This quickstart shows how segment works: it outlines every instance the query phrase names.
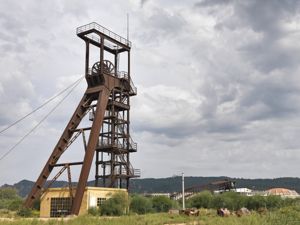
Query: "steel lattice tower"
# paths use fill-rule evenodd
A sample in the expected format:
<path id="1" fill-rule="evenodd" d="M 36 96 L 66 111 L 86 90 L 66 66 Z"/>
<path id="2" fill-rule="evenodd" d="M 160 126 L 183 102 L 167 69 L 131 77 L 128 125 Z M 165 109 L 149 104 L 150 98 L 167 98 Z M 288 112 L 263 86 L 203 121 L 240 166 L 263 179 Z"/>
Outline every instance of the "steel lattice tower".
<path id="1" fill-rule="evenodd" d="M 123 187 L 129 188 L 129 178 L 140 177 L 140 171 L 133 168 L 130 162 L 130 153 L 137 152 L 137 145 L 132 139 L 130 135 L 130 97 L 136 95 L 137 90 L 131 79 L 130 68 L 130 58 L 131 42 L 128 40 L 112 32 L 96 23 L 91 23 L 77 28 L 77 36 L 84 40 L 86 48 L 85 67 L 85 76 L 88 86 L 79 104 L 59 140 L 46 164 L 26 200 L 25 206 L 31 207 L 35 199 L 38 199 L 42 192 L 45 191 L 67 168 L 70 192 L 70 197 L 72 204 L 71 214 L 78 214 L 92 164 L 95 155 L 96 161 L 95 186 L 112 187 L 120 188 Z M 85 153 L 83 161 L 78 162 L 58 163 L 58 161 L 62 155 L 80 134 L 83 139 Z M 70 166 L 82 165 L 80 175 L 74 197 L 72 193 Z M 97 48 L 99 53 L 99 59 L 90 69 L 90 49 L 91 45 Z M 120 56 L 127 53 L 127 71 L 118 71 Z M 61 167 L 61 169 L 51 182 L 47 181 L 51 172 L 56 167 Z M 79 128 L 80 122 L 88 115 L 91 125 Z M 108 60 L 106 55 L 110 55 L 114 62 Z"/>

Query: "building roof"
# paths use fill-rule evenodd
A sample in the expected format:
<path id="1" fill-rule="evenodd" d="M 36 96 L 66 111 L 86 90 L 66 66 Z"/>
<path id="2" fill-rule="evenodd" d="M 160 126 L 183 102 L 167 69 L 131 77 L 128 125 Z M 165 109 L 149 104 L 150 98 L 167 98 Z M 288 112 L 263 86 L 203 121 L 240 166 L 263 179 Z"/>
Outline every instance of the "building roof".
<path id="1" fill-rule="evenodd" d="M 299 194 L 294 190 L 292 190 L 284 188 L 273 188 L 268 190 L 267 189 L 267 193 L 270 195 L 274 195 L 287 196 L 298 196 Z"/>
<path id="2" fill-rule="evenodd" d="M 86 186 L 85 189 L 85 191 L 93 190 L 94 191 L 127 191 L 127 189 L 121 188 L 116 188 L 102 187 L 98 187 Z M 64 191 L 68 192 L 69 191 L 69 187 L 57 187 L 55 188 L 49 188 L 45 191 L 47 192 L 51 192 Z M 72 187 L 73 190 L 76 190 L 76 187 Z"/>

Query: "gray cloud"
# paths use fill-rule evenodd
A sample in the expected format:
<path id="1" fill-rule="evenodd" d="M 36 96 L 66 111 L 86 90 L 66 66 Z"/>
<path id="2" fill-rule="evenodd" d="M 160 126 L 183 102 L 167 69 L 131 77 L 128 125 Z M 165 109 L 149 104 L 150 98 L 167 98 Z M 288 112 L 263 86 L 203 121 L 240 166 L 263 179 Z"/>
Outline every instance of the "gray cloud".
<path id="1" fill-rule="evenodd" d="M 138 143 L 139 151 L 132 156 L 134 166 L 142 169 L 143 177 L 158 177 L 169 176 L 183 171 L 188 175 L 222 175 L 242 177 L 260 177 L 297 176 L 300 145 L 298 141 L 300 123 L 298 102 L 300 91 L 299 67 L 298 62 L 300 46 L 299 37 L 299 1 L 232 1 L 228 0 L 194 1 L 119 1 L 114 2 L 108 1 L 75 2 L 71 1 L 48 1 L 41 3 L 30 1 L 23 3 L 16 1 L 7 1 L 0 6 L 0 25 L 5 28 L 0 33 L 0 97 L 0 126 L 3 127 L 30 110 L 75 80 L 82 74 L 84 67 L 84 43 L 75 36 L 75 28 L 85 23 L 95 21 L 126 37 L 126 13 L 130 13 L 130 37 L 133 43 L 132 56 L 132 76 L 138 88 L 138 96 L 133 98 L 131 127 L 133 131 L 132 136 Z M 0 183 L 12 183 L 24 178 L 35 179 L 51 151 L 80 98 L 86 86 L 83 82 L 67 101 L 36 132 L 5 161 L 0 162 Z M 51 106 L 29 120 L 0 137 L 1 154 L 7 149 L 45 114 Z M 4 169 L 10 167 L 12 158 L 20 164 L 32 160 L 32 155 L 36 156 L 36 161 L 25 168 L 15 168 L 9 171 Z M 73 158 L 80 157 L 81 151 L 70 152 L 67 156 Z"/>
<path id="2" fill-rule="evenodd" d="M 271 70 L 287 68 L 294 66 L 298 63 L 296 58 L 299 58 L 299 51 L 292 48 L 287 48 L 281 44 L 281 40 L 285 38 L 288 32 L 294 32 L 287 28 L 287 24 L 297 19 L 300 5 L 299 1 L 276 1 L 269 0 L 265 1 L 204 1 L 196 4 L 197 7 L 218 7 L 214 14 L 217 15 L 225 3 L 233 8 L 230 14 L 220 17 L 217 22 L 216 28 L 221 29 L 237 30 L 243 28 L 250 29 L 261 35 L 261 39 L 242 46 L 240 50 L 244 52 L 246 57 L 245 59 L 253 62 L 257 68 L 266 73 L 270 72 Z"/>
<path id="3" fill-rule="evenodd" d="M 143 7 L 148 1 L 149 0 L 141 0 L 141 7 Z"/>

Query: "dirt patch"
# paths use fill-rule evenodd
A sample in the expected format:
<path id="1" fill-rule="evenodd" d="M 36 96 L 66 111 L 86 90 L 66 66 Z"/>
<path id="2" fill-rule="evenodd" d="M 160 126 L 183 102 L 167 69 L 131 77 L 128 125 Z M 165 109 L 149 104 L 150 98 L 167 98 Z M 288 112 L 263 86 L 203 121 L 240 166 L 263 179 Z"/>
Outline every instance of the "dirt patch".
<path id="1" fill-rule="evenodd" d="M 164 224 L 165 225 L 199 225 L 203 224 L 198 221 L 192 221 L 194 222 L 182 223 L 178 223 Z"/>

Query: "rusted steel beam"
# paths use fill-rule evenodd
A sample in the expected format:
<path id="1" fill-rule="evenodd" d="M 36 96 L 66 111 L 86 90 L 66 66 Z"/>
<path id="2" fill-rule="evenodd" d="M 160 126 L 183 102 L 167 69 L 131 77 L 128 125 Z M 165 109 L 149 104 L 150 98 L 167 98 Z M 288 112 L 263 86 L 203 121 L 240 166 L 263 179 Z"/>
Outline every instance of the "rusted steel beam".
<path id="1" fill-rule="evenodd" d="M 81 170 L 77 188 L 73 204 L 71 211 L 72 214 L 78 215 L 80 208 L 88 177 L 95 151 L 98 141 L 99 134 L 102 124 L 108 99 L 109 98 L 110 90 L 106 88 L 102 88 L 104 89 L 100 93 L 99 91 L 99 95 L 95 116 L 95 118 L 93 122 L 87 146 L 87 149 L 84 157 L 82 169 Z"/>
<path id="2" fill-rule="evenodd" d="M 72 206 L 73 200 L 73 195 L 72 184 L 71 171 L 70 166 L 71 165 L 67 164 L 66 165 L 68 176 L 68 183 L 70 196 L 71 204 Z"/>
<path id="3" fill-rule="evenodd" d="M 50 174 L 53 169 L 52 165 L 56 164 L 60 157 L 66 149 L 67 146 L 69 141 L 72 137 L 74 132 L 73 130 L 76 129 L 81 120 L 88 108 L 86 105 L 87 103 L 89 106 L 90 102 L 88 96 L 85 94 L 81 100 L 72 117 L 71 118 L 64 131 L 53 151 L 46 164 L 34 185 L 26 200 L 24 204 L 26 207 L 31 208 L 35 199 L 37 199 L 40 195 L 43 187 Z"/>
<path id="4" fill-rule="evenodd" d="M 72 162 L 68 163 L 58 163 L 52 166 L 54 167 L 58 167 L 65 166 L 67 164 L 70 166 L 82 165 L 84 163 L 82 162 Z"/>
<path id="5" fill-rule="evenodd" d="M 46 192 L 51 186 L 58 178 L 66 169 L 67 167 L 64 165 L 61 169 L 52 179 L 47 185 L 45 188 L 43 188 L 42 192 Z"/>

